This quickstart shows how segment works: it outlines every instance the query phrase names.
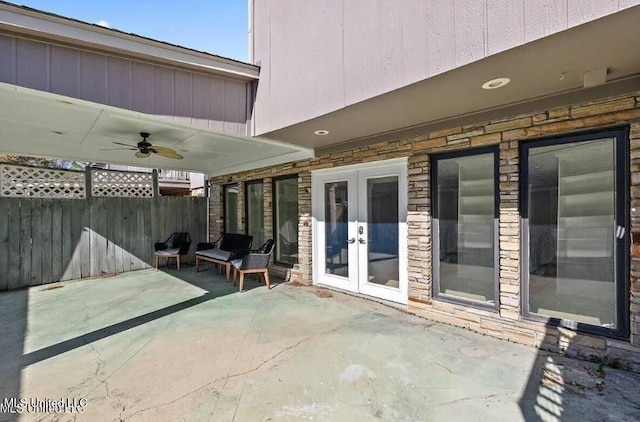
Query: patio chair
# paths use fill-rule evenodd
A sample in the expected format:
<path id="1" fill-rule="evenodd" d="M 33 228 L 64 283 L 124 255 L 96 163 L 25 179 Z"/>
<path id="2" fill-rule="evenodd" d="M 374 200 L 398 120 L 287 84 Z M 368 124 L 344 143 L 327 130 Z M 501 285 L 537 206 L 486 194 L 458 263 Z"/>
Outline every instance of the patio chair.
<path id="1" fill-rule="evenodd" d="M 154 250 L 156 272 L 158 270 L 160 258 L 166 258 L 167 262 L 167 266 L 170 258 L 176 258 L 177 268 L 180 271 L 181 256 L 186 255 L 190 249 L 191 239 L 189 233 L 183 232 L 177 232 L 170 235 L 168 239 L 163 242 L 158 242 L 154 244 Z"/>
<path id="2" fill-rule="evenodd" d="M 261 274 L 263 275 L 268 289 L 271 289 L 268 268 L 270 259 L 274 249 L 275 243 L 273 239 L 269 239 L 258 249 L 252 251 L 241 259 L 230 261 L 234 268 L 234 284 L 238 273 L 240 274 L 239 281 L 239 292 L 243 292 L 244 274 L 257 274 L 259 279 Z"/>

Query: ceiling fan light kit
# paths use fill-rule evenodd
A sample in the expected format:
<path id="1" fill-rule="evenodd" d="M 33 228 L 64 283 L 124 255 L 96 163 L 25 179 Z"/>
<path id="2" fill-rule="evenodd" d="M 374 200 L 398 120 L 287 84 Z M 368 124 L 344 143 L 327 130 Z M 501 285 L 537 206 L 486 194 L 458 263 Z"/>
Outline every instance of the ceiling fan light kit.
<path id="1" fill-rule="evenodd" d="M 165 158 L 174 159 L 183 159 L 184 157 L 171 148 L 163 147 L 151 144 L 148 140 L 150 133 L 144 132 L 139 132 L 142 139 L 136 146 L 119 142 L 113 142 L 114 144 L 125 146 L 129 148 L 124 148 L 110 149 L 113 150 L 129 150 L 136 151 L 135 156 L 142 159 L 147 158 L 153 153 Z"/>

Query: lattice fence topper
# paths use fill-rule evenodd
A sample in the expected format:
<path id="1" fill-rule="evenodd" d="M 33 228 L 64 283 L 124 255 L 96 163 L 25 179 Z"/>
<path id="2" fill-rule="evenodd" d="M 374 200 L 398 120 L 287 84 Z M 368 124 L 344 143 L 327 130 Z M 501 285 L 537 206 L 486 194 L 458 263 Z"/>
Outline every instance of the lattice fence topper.
<path id="1" fill-rule="evenodd" d="M 100 170 L 92 169 L 91 174 L 92 196 L 97 197 L 121 197 L 150 198 L 154 197 L 154 186 L 152 173 L 143 173 Z"/>
<path id="2" fill-rule="evenodd" d="M 0 164 L 0 196 L 9 197 L 52 198 L 62 198 L 83 199 L 86 197 L 85 186 L 85 176 L 83 172 L 74 171 L 20 166 L 5 164 Z"/>

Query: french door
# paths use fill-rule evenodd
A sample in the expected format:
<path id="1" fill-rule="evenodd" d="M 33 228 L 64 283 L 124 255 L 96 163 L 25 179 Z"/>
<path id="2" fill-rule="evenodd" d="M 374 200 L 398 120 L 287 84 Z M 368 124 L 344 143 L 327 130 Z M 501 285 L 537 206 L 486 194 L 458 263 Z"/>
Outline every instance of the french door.
<path id="1" fill-rule="evenodd" d="M 313 242 L 314 282 L 399 303 L 407 303 L 407 230 L 406 221 L 407 199 L 407 163 L 404 159 L 314 172 L 312 178 L 314 227 Z"/>

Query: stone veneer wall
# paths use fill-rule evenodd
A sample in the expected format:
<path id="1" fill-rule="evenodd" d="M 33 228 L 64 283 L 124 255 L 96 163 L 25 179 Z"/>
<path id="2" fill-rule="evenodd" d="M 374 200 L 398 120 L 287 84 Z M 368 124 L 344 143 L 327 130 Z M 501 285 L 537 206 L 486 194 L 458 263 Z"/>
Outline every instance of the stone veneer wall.
<path id="1" fill-rule="evenodd" d="M 561 135 L 583 130 L 626 124 L 630 126 L 631 211 L 631 232 L 640 238 L 640 91 L 626 95 L 588 103 L 554 108 L 535 113 L 428 133 L 418 137 L 377 144 L 296 162 L 210 179 L 213 185 L 264 178 L 269 184 L 265 189 L 265 216 L 267 237 L 272 237 L 272 216 L 271 177 L 298 173 L 299 217 L 299 264 L 292 269 L 273 267 L 276 271 L 304 284 L 312 284 L 311 203 L 311 170 L 408 156 L 408 245 L 408 311 L 428 318 L 493 336 L 587 359 L 601 359 L 618 363 L 640 372 L 640 253 L 630 253 L 630 342 L 580 333 L 561 327 L 552 327 L 540 322 L 523 319 L 521 313 L 520 249 L 519 184 L 519 142 L 540 137 Z M 500 184 L 499 241 L 500 269 L 499 282 L 500 300 L 499 313 L 460 304 L 452 304 L 433 299 L 431 264 L 430 154 L 489 145 L 499 145 L 500 153 L 499 172 Z M 217 203 L 212 200 L 211 219 L 211 235 L 216 236 L 222 229 L 220 195 Z M 239 212 L 244 213 L 244 207 L 239 205 Z"/>

